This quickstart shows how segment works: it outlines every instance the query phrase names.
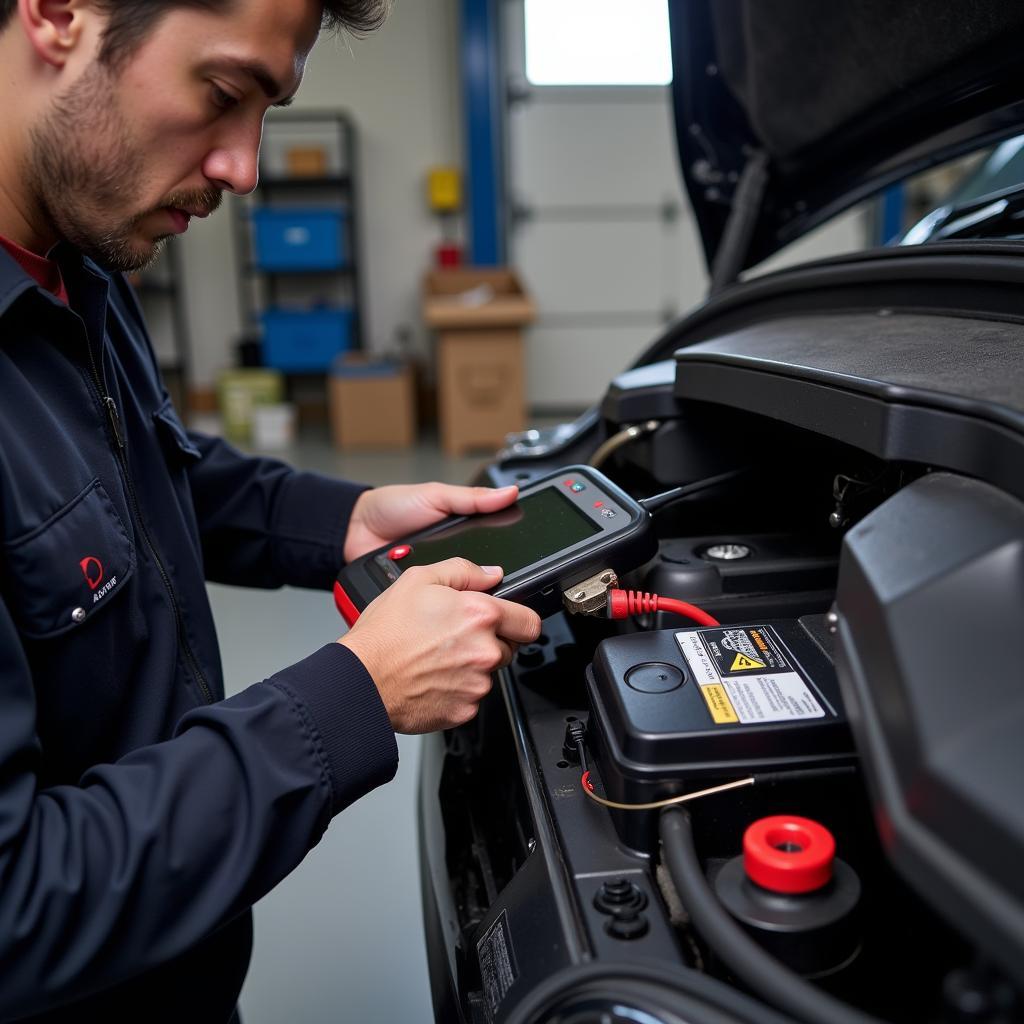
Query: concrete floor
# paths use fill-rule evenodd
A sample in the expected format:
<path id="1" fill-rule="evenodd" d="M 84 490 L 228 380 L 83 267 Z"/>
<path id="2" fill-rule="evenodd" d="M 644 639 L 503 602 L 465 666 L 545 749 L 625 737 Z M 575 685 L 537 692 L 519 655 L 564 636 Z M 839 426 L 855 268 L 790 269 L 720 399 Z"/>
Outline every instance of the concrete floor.
<path id="1" fill-rule="evenodd" d="M 399 737 L 400 765 L 396 779 L 336 817 L 324 838 L 294 873 L 256 906 L 256 948 L 241 1003 L 245 1024 L 426 1024 L 433 1020 L 423 937 L 416 844 L 415 801 L 420 741 L 417 737 Z M 329 594 L 289 589 L 267 592 L 211 585 L 209 589 L 219 634 L 229 695 L 337 639 L 345 630 Z M 465 484 L 486 458 L 447 458 L 430 439 L 408 451 L 365 454 L 341 454 L 318 436 L 277 454 L 294 465 L 376 485 L 433 480 Z"/>

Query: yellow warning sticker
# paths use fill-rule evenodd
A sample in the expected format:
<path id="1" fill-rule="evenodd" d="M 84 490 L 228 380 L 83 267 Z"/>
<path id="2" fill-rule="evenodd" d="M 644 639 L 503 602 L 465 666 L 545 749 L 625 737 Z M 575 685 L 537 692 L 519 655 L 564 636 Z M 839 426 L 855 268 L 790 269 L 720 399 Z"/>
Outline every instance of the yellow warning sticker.
<path id="1" fill-rule="evenodd" d="M 743 670 L 756 669 L 762 669 L 766 668 L 765 663 L 752 658 L 742 653 L 737 653 L 731 667 L 730 671 L 734 672 Z"/>
<path id="2" fill-rule="evenodd" d="M 716 685 L 704 685 L 699 688 L 707 704 L 715 724 L 735 723 L 739 721 L 737 714 L 723 686 L 715 684 Z"/>

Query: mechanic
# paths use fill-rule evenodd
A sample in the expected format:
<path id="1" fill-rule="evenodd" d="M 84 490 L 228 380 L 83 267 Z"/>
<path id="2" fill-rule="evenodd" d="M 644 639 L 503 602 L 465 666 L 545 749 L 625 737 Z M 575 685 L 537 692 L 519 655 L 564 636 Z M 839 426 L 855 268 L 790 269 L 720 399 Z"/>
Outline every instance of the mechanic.
<path id="1" fill-rule="evenodd" d="M 408 572 L 340 639 L 225 701 L 217 642 L 203 579 L 261 587 L 329 587 L 342 562 L 456 512 L 493 511 L 514 501 L 517 491 L 426 485 L 371 490 L 242 455 L 220 440 L 187 433 L 167 397 L 137 304 L 121 273 L 147 265 L 163 239 L 217 208 L 224 191 L 245 195 L 256 186 L 258 151 L 265 110 L 292 99 L 321 26 L 366 31 L 383 21 L 387 0 L 81 0 L 0 0 L 0 481 L 2 540 L 0 626 L 0 1020 L 231 1021 L 251 951 L 251 906 L 295 867 L 341 809 L 392 777 L 397 767 L 396 735 L 453 727 L 473 717 L 495 670 L 541 630 L 535 613 L 486 594 L 501 572 L 454 560 Z"/>

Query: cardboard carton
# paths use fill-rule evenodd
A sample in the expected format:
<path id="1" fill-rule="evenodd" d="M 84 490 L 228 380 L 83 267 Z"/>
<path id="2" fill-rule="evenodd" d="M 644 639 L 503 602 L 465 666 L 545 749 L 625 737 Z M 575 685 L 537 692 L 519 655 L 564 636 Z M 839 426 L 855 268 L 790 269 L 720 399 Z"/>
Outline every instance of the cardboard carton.
<path id="1" fill-rule="evenodd" d="M 430 271 L 424 279 L 423 314 L 426 324 L 437 330 L 438 411 L 442 445 L 447 454 L 456 454 L 475 449 L 493 450 L 501 446 L 507 433 L 524 429 L 526 417 L 523 341 L 521 328 L 535 319 L 536 310 L 515 274 L 511 270 L 462 268 Z"/>
<path id="2" fill-rule="evenodd" d="M 411 446 L 415 439 L 416 407 L 413 373 L 408 364 L 351 355 L 333 365 L 328 384 L 331 432 L 334 445 L 343 450 L 401 448 Z"/>

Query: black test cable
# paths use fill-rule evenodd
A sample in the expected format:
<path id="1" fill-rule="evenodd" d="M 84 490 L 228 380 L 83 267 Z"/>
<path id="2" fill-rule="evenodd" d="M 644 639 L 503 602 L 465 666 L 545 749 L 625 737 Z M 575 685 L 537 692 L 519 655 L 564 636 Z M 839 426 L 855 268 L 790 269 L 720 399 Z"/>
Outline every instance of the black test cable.
<path id="1" fill-rule="evenodd" d="M 639 504 L 652 515 L 657 511 L 670 504 L 738 477 L 748 472 L 750 467 L 742 467 L 683 485 L 677 487 L 667 491 L 638 500 Z"/>

